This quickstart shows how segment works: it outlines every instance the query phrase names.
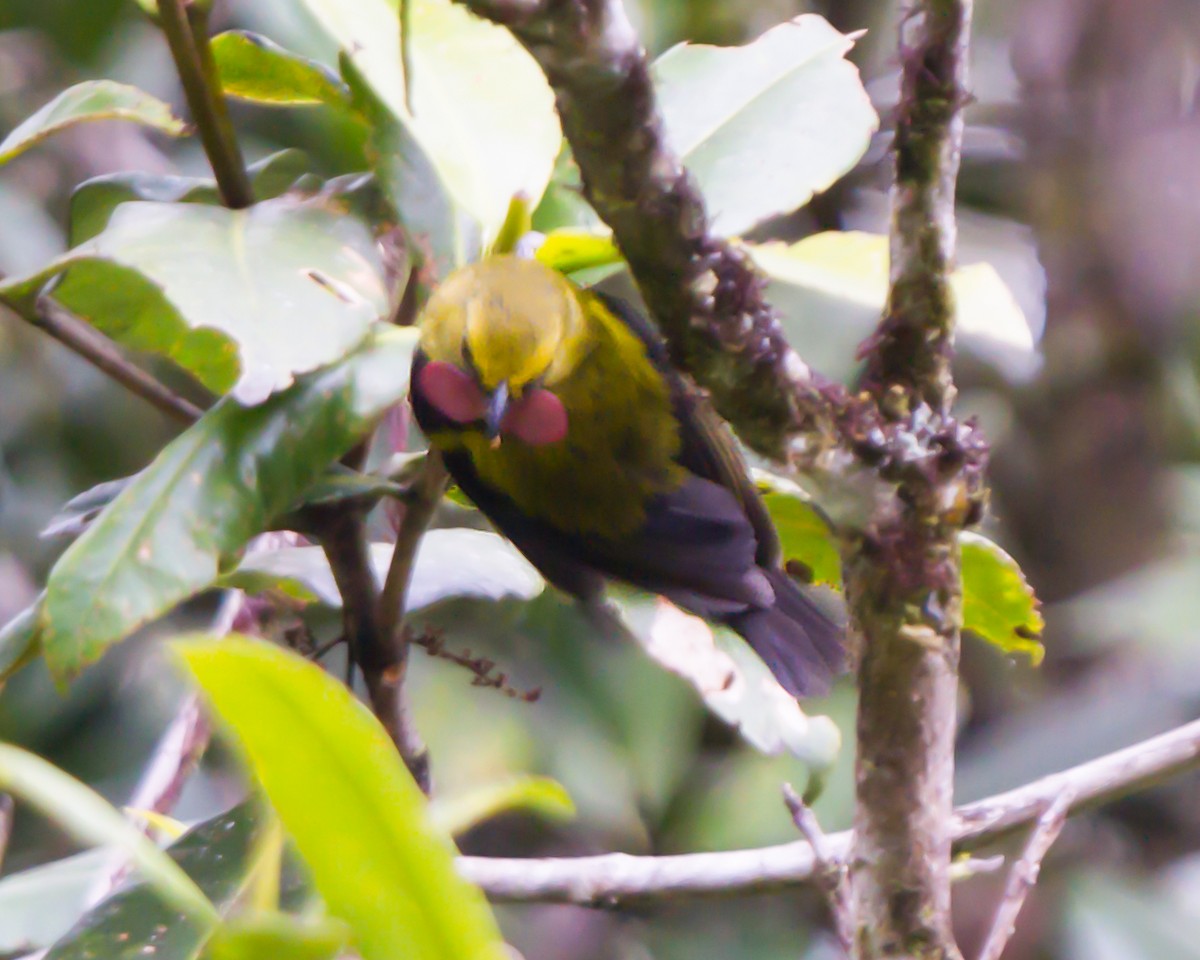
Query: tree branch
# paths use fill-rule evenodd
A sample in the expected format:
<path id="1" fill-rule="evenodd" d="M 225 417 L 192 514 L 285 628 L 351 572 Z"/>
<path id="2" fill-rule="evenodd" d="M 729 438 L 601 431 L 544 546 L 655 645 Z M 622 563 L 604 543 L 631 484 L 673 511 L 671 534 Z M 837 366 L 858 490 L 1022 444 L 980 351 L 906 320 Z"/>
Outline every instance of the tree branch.
<path id="1" fill-rule="evenodd" d="M 371 561 L 363 516 L 357 512 L 331 509 L 309 508 L 343 602 L 343 616 L 352 659 L 362 671 L 373 712 L 387 730 L 418 785 L 427 793 L 431 790 L 428 753 L 412 721 L 403 684 L 407 659 L 407 643 L 399 649 L 384 628 L 380 595 Z"/>
<path id="2" fill-rule="evenodd" d="M 814 859 L 814 878 L 823 891 L 829 906 L 834 931 L 839 945 L 848 957 L 853 949 L 854 921 L 850 908 L 848 874 L 845 860 L 832 855 L 828 849 L 827 838 L 812 810 L 788 782 L 783 787 L 784 800 L 795 825 L 809 845 Z"/>
<path id="3" fill-rule="evenodd" d="M 422 537 L 432 519 L 446 486 L 448 475 L 439 454 L 431 449 L 427 453 L 420 471 L 411 483 L 397 534 L 391 561 L 384 585 L 380 603 L 381 628 L 397 651 L 401 664 L 406 660 L 408 643 L 403 637 L 404 615 L 416 552 Z"/>
<path id="4" fill-rule="evenodd" d="M 253 192 L 221 88 L 207 33 L 207 5 L 187 0 L 160 0 L 158 7 L 160 20 L 190 109 L 212 169 L 224 204 L 233 209 L 246 208 L 254 202 Z"/>
<path id="5" fill-rule="evenodd" d="M 980 960 L 999 960 L 1015 929 L 1015 923 L 1028 894 L 1036 884 L 1044 858 L 1064 827 L 1073 797 L 1071 786 L 1065 786 L 1058 796 L 1049 804 L 1036 822 L 1020 859 L 1011 866 L 1002 898 L 980 954 Z"/>
<path id="6" fill-rule="evenodd" d="M 181 423 L 189 426 L 204 413 L 201 409 L 175 393 L 150 374 L 130 362 L 111 341 L 48 296 L 38 297 L 35 314 L 29 321 L 44 331 L 130 391 L 146 400 L 162 412 Z"/>
<path id="7" fill-rule="evenodd" d="M 610 906 L 633 902 L 707 895 L 731 896 L 764 893 L 813 882 L 817 868 L 811 846 L 803 840 L 766 848 L 657 857 L 610 854 L 592 857 L 537 859 L 459 857 L 459 872 L 494 900 L 568 903 L 586 906 Z M 1200 767 L 1200 721 L 1195 721 L 1146 741 L 958 809 L 949 822 L 955 851 L 975 851 L 1037 821 L 1055 801 L 1069 791 L 1068 814 L 1079 813 Z M 851 831 L 826 835 L 826 856 L 834 860 L 847 858 L 851 850 Z"/>
<path id="8" fill-rule="evenodd" d="M 962 589 L 958 534 L 983 513 L 986 447 L 970 426 L 960 426 L 951 418 L 954 388 L 951 373 L 954 309 L 949 283 L 955 248 L 954 194 L 960 154 L 971 0 L 909 0 L 901 15 L 901 95 L 897 117 L 891 232 L 891 284 L 886 315 L 863 349 L 868 360 L 865 385 L 887 420 L 908 437 L 912 453 L 884 469 L 897 482 L 902 509 L 892 517 L 879 516 L 844 556 L 847 601 L 862 638 L 857 726 L 855 836 L 850 862 L 856 957 L 955 960 L 960 956 L 950 924 L 950 867 L 957 674 L 962 616 Z"/>

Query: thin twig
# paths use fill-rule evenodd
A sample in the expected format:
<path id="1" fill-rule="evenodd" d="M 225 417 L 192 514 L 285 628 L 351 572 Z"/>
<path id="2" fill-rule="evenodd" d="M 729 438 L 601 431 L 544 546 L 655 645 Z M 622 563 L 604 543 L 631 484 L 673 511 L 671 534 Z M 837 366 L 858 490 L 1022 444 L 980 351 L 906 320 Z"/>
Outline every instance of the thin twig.
<path id="1" fill-rule="evenodd" d="M 854 924 L 849 901 L 848 875 L 845 861 L 830 852 L 825 834 L 812 810 L 788 782 L 783 787 L 783 798 L 795 825 L 810 845 L 813 854 L 814 878 L 824 893 L 829 907 L 837 942 L 847 957 L 852 953 Z"/>
<path id="2" fill-rule="evenodd" d="M 31 322 L 130 391 L 146 400 L 162 412 L 181 423 L 190 425 L 204 413 L 201 409 L 175 393 L 153 376 L 126 359 L 115 344 L 48 296 L 38 298 Z"/>
<path id="3" fill-rule="evenodd" d="M 412 635 L 410 642 L 425 650 L 430 656 L 448 661 L 469 670 L 473 675 L 472 686 L 495 689 L 506 696 L 527 703 L 535 703 L 541 697 L 541 688 L 534 688 L 527 690 L 517 689 L 510 684 L 506 673 L 496 670 L 497 664 L 489 658 L 472 656 L 470 649 L 460 653 L 447 648 L 441 635 L 430 630 L 422 634 Z"/>
<path id="4" fill-rule="evenodd" d="M 386 729 L 415 780 L 427 794 L 431 788 L 428 753 L 412 721 L 404 685 L 407 662 L 407 643 L 398 647 L 393 641 L 393 633 L 385 629 L 381 615 L 380 595 L 371 561 L 364 519 L 359 513 L 315 508 L 308 512 L 316 521 L 318 536 L 327 557 L 342 599 L 344 624 L 353 663 L 361 669 L 373 712 Z"/>
<path id="5" fill-rule="evenodd" d="M 224 204 L 233 209 L 246 208 L 254 202 L 253 191 L 220 85 L 207 33 L 207 5 L 185 0 L 160 0 L 158 7 L 161 23 L 190 109 L 212 169 Z"/>
<path id="6" fill-rule="evenodd" d="M 805 840 L 758 849 L 658 857 L 617 854 L 575 858 L 519 859 L 459 857 L 459 872 L 497 901 L 552 902 L 592 906 L 610 906 L 623 903 L 694 896 L 737 896 L 768 892 L 813 882 L 816 865 L 811 845 Z M 1068 814 L 1098 806 L 1200 767 L 1200 721 L 1194 721 L 1156 737 L 998 795 L 958 808 L 951 824 L 956 852 L 974 851 L 1038 820 L 1066 789 L 1072 790 Z M 825 837 L 826 857 L 844 860 L 851 850 L 852 832 L 844 831 Z"/>
<path id="7" fill-rule="evenodd" d="M 1070 784 L 1064 784 L 1063 789 L 1047 807 L 1036 822 L 1020 859 L 1014 863 L 1010 871 L 1001 900 L 980 954 L 980 960 L 999 960 L 1015 930 L 1015 923 L 1029 893 L 1037 883 L 1042 862 L 1064 827 L 1074 798 L 1074 790 Z"/>
<path id="8" fill-rule="evenodd" d="M 400 646 L 406 643 L 401 636 L 407 595 L 418 546 L 440 502 L 449 476 L 437 451 L 431 449 L 427 454 L 419 474 L 411 481 L 391 560 L 383 588 L 380 604 L 380 621 L 385 635 L 390 636 L 394 645 Z"/>

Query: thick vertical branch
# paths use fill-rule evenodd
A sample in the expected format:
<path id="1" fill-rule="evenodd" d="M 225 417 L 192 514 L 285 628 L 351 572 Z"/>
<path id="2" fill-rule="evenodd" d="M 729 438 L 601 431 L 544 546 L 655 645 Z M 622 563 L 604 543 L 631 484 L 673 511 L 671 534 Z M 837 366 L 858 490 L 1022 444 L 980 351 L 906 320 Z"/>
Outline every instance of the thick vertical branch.
<path id="1" fill-rule="evenodd" d="M 949 418 L 952 401 L 953 306 L 947 277 L 955 254 L 954 189 L 961 140 L 970 0 L 913 0 L 905 11 L 901 39 L 903 74 L 895 145 L 896 165 L 891 232 L 891 288 L 886 316 L 867 346 L 867 385 L 887 419 L 908 436 L 913 452 L 888 469 L 899 485 L 901 510 L 864 531 L 847 558 L 847 596 L 862 637 L 855 832 L 850 872 L 859 958 L 958 958 L 950 926 L 950 872 L 954 733 L 962 597 L 957 534 L 982 509 L 983 444 Z"/>
<path id="2" fill-rule="evenodd" d="M 904 10 L 900 41 L 903 68 L 895 138 L 895 179 L 892 190 L 892 222 L 890 234 L 890 293 L 886 316 L 869 348 L 866 386 L 881 397 L 890 387 L 925 402 L 937 413 L 947 414 L 954 395 L 950 366 L 953 349 L 953 305 L 948 281 L 955 245 L 954 194 L 959 165 L 971 0 L 912 0 Z"/>

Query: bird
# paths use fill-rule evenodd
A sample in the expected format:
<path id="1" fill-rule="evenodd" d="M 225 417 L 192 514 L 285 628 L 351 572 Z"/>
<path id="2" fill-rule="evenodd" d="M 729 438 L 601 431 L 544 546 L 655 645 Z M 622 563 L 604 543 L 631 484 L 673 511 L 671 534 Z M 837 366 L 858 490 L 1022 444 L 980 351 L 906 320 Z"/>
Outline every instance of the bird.
<path id="1" fill-rule="evenodd" d="M 430 296 L 419 317 L 420 333 L 412 364 L 410 393 L 414 418 L 458 487 L 551 584 L 589 605 L 601 601 L 608 581 L 622 582 L 659 595 L 691 613 L 731 628 L 743 637 L 792 696 L 823 694 L 843 667 L 843 629 L 781 568 L 779 538 L 733 437 L 702 394 L 671 365 L 665 345 L 651 322 L 624 300 L 578 285 L 537 259 L 505 254 L 486 257 L 449 274 Z"/>

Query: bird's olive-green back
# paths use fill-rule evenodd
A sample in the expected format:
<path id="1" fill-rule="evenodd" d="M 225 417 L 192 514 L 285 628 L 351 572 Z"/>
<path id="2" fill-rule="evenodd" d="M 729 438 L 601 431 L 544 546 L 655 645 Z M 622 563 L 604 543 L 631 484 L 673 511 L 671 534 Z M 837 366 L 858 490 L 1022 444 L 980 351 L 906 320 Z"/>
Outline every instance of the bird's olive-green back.
<path id="1" fill-rule="evenodd" d="M 482 481 L 509 496 L 523 514 L 545 521 L 560 531 L 617 539 L 633 532 L 645 521 L 645 504 L 652 496 L 678 488 L 688 473 L 674 461 L 680 450 L 679 427 L 672 410 L 669 384 L 650 361 L 644 343 L 594 295 L 569 286 L 574 318 L 545 318 L 544 326 L 524 311 L 528 299 L 519 288 L 507 286 L 507 292 L 490 289 L 487 302 L 500 323 L 511 325 L 517 316 L 522 338 L 532 329 L 543 330 L 542 337 L 526 342 L 526 349 L 544 353 L 544 339 L 554 343 L 546 374 L 539 379 L 560 398 L 568 414 L 567 436 L 560 442 L 533 447 L 509 438 L 496 447 L 477 429 L 439 432 L 429 439 L 444 449 L 466 449 Z M 476 337 L 469 348 L 476 367 L 490 362 L 478 352 L 489 344 L 514 339 L 494 333 Z M 510 359 L 504 361 L 510 369 L 524 369 Z"/>

